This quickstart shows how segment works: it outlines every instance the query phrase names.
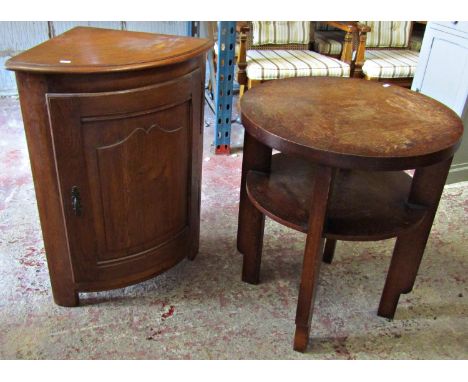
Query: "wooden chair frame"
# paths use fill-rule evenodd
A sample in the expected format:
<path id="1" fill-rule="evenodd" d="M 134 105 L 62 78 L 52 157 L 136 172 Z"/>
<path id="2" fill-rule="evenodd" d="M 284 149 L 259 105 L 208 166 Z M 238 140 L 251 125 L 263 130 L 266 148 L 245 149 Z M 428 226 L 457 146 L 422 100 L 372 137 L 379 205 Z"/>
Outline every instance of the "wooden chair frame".
<path id="1" fill-rule="evenodd" d="M 400 86 L 410 88 L 414 77 L 390 78 L 379 78 L 369 77 L 363 74 L 362 68 L 364 64 L 365 60 L 365 53 L 366 49 L 379 50 L 386 50 L 390 49 L 395 50 L 409 50 L 409 46 L 402 48 L 370 48 L 366 47 L 367 33 L 371 31 L 370 27 L 364 24 L 358 22 L 357 25 L 359 40 L 356 52 L 356 55 L 354 63 L 354 68 L 353 77 L 362 78 L 375 81 L 390 83 Z M 410 32 L 409 34 L 411 37 L 413 30 L 414 20 L 411 24 Z"/>
<path id="2" fill-rule="evenodd" d="M 237 80 L 240 86 L 240 98 L 249 88 L 268 80 L 252 80 L 247 77 L 247 61 L 246 57 L 247 51 L 247 41 L 249 36 L 250 30 L 249 22 L 237 22 L 237 31 L 240 36 L 240 47 L 237 65 Z M 340 60 L 350 65 L 351 67 L 351 78 L 353 75 L 354 63 L 352 58 L 353 54 L 353 46 L 357 44 L 357 40 L 360 36 L 360 30 L 365 29 L 356 22 L 322 21 L 345 32 L 343 48 L 341 53 Z M 314 42 L 310 41 L 309 45 Z"/>

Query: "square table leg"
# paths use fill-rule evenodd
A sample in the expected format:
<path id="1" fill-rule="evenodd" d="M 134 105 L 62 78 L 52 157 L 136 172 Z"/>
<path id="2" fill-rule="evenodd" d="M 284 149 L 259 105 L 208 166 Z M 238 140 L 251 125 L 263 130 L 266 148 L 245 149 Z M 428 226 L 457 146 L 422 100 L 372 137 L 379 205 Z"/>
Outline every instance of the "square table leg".
<path id="1" fill-rule="evenodd" d="M 310 206 L 309 215 L 308 230 L 304 255 L 303 264 L 296 316 L 296 328 L 294 340 L 294 350 L 302 352 L 306 350 L 308 342 L 313 308 L 323 251 L 323 246 L 324 240 L 322 236 L 326 217 L 327 207 L 331 188 L 333 169 L 328 167 L 317 166 L 316 178 L 315 176 Z"/>
<path id="2" fill-rule="evenodd" d="M 265 219 L 264 215 L 250 202 L 246 189 L 246 178 L 249 171 L 253 170 L 258 171 L 269 172 L 271 163 L 272 149 L 258 141 L 246 132 L 244 138 L 243 158 L 242 167 L 242 177 L 241 182 L 237 242 L 238 249 L 244 256 L 243 261 L 242 280 L 252 284 L 257 284 L 259 280 L 260 267 L 263 242 L 264 223 Z"/>
<path id="3" fill-rule="evenodd" d="M 452 159 L 450 159 L 431 166 L 417 169 L 414 175 L 410 193 L 408 203 L 422 205 L 428 208 L 427 214 L 421 223 L 397 237 L 395 246 L 380 303 L 377 315 L 391 319 L 394 317 L 400 294 L 411 293 L 422 258 L 446 180 Z"/>
<path id="4" fill-rule="evenodd" d="M 333 239 L 326 239 L 324 251 L 323 256 L 323 261 L 328 264 L 331 264 L 334 256 L 337 241 Z"/>

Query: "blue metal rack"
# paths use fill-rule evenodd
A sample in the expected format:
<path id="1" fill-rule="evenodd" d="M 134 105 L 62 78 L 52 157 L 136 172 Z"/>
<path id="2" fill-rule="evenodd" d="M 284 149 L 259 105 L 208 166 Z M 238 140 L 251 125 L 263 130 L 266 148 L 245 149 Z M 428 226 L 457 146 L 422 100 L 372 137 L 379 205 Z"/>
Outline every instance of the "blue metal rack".
<path id="1" fill-rule="evenodd" d="M 188 21 L 187 24 L 187 35 L 189 36 L 196 37 L 200 37 L 200 22 L 198 21 Z"/>
<path id="2" fill-rule="evenodd" d="M 235 58 L 236 30 L 236 21 L 223 21 L 218 23 L 218 53 L 217 57 L 216 88 L 216 95 L 215 110 L 216 114 L 215 127 L 215 154 L 230 154 L 231 125 L 232 105 Z"/>

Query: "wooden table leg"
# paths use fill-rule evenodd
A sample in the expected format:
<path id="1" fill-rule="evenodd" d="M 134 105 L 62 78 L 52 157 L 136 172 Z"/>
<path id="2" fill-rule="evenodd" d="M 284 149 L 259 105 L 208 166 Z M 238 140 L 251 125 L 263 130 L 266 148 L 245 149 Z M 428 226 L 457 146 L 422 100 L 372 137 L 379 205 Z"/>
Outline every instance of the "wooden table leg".
<path id="1" fill-rule="evenodd" d="M 384 317 L 393 319 L 400 295 L 408 293 L 412 290 L 434 219 L 446 180 L 452 159 L 430 166 L 417 169 L 414 176 L 408 202 L 426 206 L 428 210 L 427 214 L 421 223 L 398 237 L 395 246 L 380 303 L 378 311 L 378 315 Z"/>
<path id="2" fill-rule="evenodd" d="M 331 264 L 333 259 L 337 241 L 332 239 L 326 239 L 324 252 L 323 253 L 323 261 L 328 264 Z"/>
<path id="3" fill-rule="evenodd" d="M 238 250 L 244 255 L 243 259 L 242 280 L 249 283 L 256 284 L 259 282 L 260 267 L 263 241 L 264 223 L 265 217 L 251 202 L 248 197 L 246 190 L 246 181 L 247 173 L 251 170 L 269 172 L 270 168 L 272 149 L 256 140 L 245 131 L 244 141 L 242 169 L 242 177 L 241 182 L 237 242 Z"/>
<path id="4" fill-rule="evenodd" d="M 310 326 L 313 310 L 314 301 L 323 251 L 323 244 L 324 240 L 322 236 L 326 215 L 328 201 L 332 179 L 332 169 L 328 167 L 318 166 L 314 182 L 310 210 L 307 236 L 303 262 L 303 266 L 298 301 L 296 316 L 296 328 L 294 342 L 294 350 L 302 352 L 306 350 L 309 338 Z"/>

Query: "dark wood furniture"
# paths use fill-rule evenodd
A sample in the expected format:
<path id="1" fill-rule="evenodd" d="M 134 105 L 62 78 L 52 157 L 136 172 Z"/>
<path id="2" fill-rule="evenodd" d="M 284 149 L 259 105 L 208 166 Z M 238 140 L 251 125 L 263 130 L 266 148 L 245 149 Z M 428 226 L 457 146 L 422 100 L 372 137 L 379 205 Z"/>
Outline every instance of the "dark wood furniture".
<path id="1" fill-rule="evenodd" d="M 198 251 L 203 115 L 203 95 L 205 68 L 205 54 L 212 44 L 208 40 L 174 36 L 79 27 L 67 32 L 9 60 L 5 66 L 16 74 L 51 282 L 55 303 L 64 306 L 78 305 L 78 291 L 97 291 L 120 287 L 147 279 L 170 268 L 186 257 L 193 259 Z"/>
<path id="2" fill-rule="evenodd" d="M 454 112 L 436 101 L 422 95 L 397 86 L 383 86 L 379 83 L 357 79 L 331 78 L 299 78 L 272 81 L 254 88 L 245 94 L 241 102 L 243 124 L 246 130 L 244 146 L 237 245 L 240 252 L 244 254 L 242 277 L 244 281 L 256 284 L 259 278 L 265 215 L 287 226 L 307 234 L 297 309 L 294 350 L 305 351 L 308 342 L 314 299 L 321 261 L 331 262 L 336 240 L 378 240 L 393 237 L 397 239 L 378 312 L 380 316 L 393 318 L 400 294 L 411 292 L 429 234 L 453 155 L 460 143 L 463 130 L 462 122 Z M 413 179 L 405 173 L 404 169 L 416 169 Z M 272 156 L 272 147 L 282 152 Z M 327 238 L 325 249 L 323 238 Z"/>

